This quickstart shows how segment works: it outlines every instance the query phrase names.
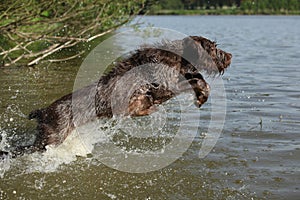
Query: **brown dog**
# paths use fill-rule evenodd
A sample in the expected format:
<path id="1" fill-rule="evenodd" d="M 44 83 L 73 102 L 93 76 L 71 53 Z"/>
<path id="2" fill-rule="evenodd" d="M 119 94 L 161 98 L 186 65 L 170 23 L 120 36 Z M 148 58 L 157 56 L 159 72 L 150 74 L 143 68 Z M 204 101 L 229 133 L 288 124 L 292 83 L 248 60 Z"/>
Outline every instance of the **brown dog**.
<path id="1" fill-rule="evenodd" d="M 62 143 L 75 127 L 82 125 L 94 119 L 105 117 L 111 117 L 115 114 L 138 116 L 148 115 L 156 110 L 155 106 L 164 102 L 183 91 L 180 87 L 172 87 L 181 83 L 187 82 L 193 90 L 195 94 L 195 104 L 199 107 L 207 101 L 209 94 L 209 87 L 203 78 L 199 71 L 204 70 L 209 73 L 218 73 L 222 74 L 231 62 L 231 54 L 217 48 L 215 43 L 205 38 L 196 36 L 192 36 L 179 40 L 173 41 L 151 46 L 145 46 L 133 52 L 130 56 L 115 64 L 113 68 L 108 74 L 101 77 L 99 81 L 86 87 L 65 96 L 59 99 L 46 108 L 33 111 L 29 115 L 29 119 L 36 119 L 38 123 L 37 128 L 38 134 L 33 145 L 29 147 L 18 147 L 12 154 L 14 156 L 28 152 L 40 151 L 45 150 L 45 147 L 50 144 L 58 145 Z M 140 84 L 136 87 L 132 86 L 133 90 L 127 96 L 127 103 L 121 105 L 114 109 L 112 103 L 116 97 L 112 95 L 117 83 L 126 73 L 135 68 L 144 65 L 150 65 L 155 67 L 145 67 L 151 71 L 149 74 L 155 73 L 159 70 L 160 81 L 156 82 L 147 82 Z M 169 79 L 167 82 L 163 79 Z"/>

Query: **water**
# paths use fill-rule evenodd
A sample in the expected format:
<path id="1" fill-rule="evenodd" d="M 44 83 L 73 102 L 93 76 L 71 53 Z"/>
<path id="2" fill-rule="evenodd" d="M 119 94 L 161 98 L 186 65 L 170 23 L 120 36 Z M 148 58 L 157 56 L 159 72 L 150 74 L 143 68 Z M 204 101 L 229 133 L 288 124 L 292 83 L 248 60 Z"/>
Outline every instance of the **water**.
<path id="1" fill-rule="evenodd" d="M 226 91 L 226 118 L 222 133 L 212 151 L 204 158 L 200 159 L 198 155 L 210 121 L 212 100 L 206 103 L 201 110 L 200 129 L 191 146 L 178 160 L 162 169 L 146 173 L 126 173 L 107 167 L 92 156 L 83 154 L 88 152 L 80 149 L 80 141 L 70 138 L 59 150 L 50 147 L 45 154 L 35 154 L 12 160 L 8 160 L 0 164 L 0 199 L 150 199 L 298 199 L 300 195 L 300 168 L 299 164 L 300 154 L 299 132 L 300 128 L 300 80 L 299 76 L 300 50 L 300 17 L 293 16 L 150 16 L 141 19 L 145 24 L 172 29 L 188 35 L 202 35 L 218 42 L 219 47 L 233 54 L 232 64 L 222 77 Z M 23 143 L 30 143 L 33 138 L 35 124 L 27 120 L 25 116 L 34 109 L 46 106 L 59 97 L 72 91 L 73 84 L 79 66 L 77 61 L 73 63 L 51 64 L 42 64 L 34 68 L 9 68 L 0 70 L 1 93 L 0 106 L 0 117 L 1 147 Z M 165 133 L 161 141 L 150 141 L 154 145 L 169 138 L 173 139 L 172 133 Z M 97 139 L 100 143 L 110 131 L 108 126 Z M 128 142 L 121 133 L 118 139 L 122 142 Z M 170 108 L 175 103 L 185 96 L 168 103 Z M 189 125 L 193 128 L 195 120 L 190 120 Z M 191 113 L 189 118 L 194 119 L 195 115 Z M 133 141 L 134 145 L 144 145 Z M 175 107 L 172 112 L 176 113 Z"/>

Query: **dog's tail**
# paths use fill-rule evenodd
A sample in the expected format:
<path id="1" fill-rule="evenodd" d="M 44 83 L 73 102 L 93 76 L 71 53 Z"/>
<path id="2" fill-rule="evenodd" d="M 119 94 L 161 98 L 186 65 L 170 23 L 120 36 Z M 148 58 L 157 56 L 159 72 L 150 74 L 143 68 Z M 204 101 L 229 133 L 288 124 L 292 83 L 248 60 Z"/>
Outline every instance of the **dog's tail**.
<path id="1" fill-rule="evenodd" d="M 44 109 L 38 109 L 33 111 L 29 114 L 28 119 L 30 120 L 35 119 L 39 122 L 40 121 L 42 121 L 43 117 L 43 113 Z"/>

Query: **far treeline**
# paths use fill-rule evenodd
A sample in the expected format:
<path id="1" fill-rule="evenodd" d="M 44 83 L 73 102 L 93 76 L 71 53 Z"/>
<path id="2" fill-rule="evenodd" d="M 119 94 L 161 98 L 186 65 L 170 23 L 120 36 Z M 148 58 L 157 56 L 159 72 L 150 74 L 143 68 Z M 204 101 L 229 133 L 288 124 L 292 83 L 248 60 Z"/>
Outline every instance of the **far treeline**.
<path id="1" fill-rule="evenodd" d="M 300 0 L 163 0 L 157 1 L 153 0 L 149 0 L 153 5 L 150 11 L 150 14 L 284 14 L 300 14 Z"/>

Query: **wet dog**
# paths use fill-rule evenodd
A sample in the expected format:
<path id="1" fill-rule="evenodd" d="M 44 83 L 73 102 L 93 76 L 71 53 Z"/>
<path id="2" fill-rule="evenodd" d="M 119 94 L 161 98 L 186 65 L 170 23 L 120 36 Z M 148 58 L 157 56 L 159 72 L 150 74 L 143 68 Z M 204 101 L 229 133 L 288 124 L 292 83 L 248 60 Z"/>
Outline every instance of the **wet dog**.
<path id="1" fill-rule="evenodd" d="M 29 115 L 29 119 L 36 119 L 38 124 L 37 129 L 38 133 L 35 141 L 33 145 L 26 147 L 17 147 L 12 153 L 13 157 L 26 153 L 45 150 L 47 145 L 60 145 L 72 131 L 77 127 L 95 119 L 106 117 L 109 118 L 116 114 L 135 116 L 139 116 L 148 115 L 156 111 L 156 106 L 170 99 L 185 90 L 179 86 L 186 82 L 195 94 L 195 104 L 199 107 L 205 103 L 209 96 L 210 88 L 199 71 L 204 70 L 209 73 L 222 74 L 226 68 L 230 65 L 232 55 L 222 50 L 217 48 L 216 43 L 202 37 L 196 36 L 192 36 L 179 40 L 152 45 L 145 45 L 131 54 L 127 57 L 116 63 L 110 72 L 102 77 L 95 83 L 62 97 L 47 107 L 33 111 Z M 148 74 L 158 74 L 159 81 L 143 81 L 143 78 L 135 79 L 136 75 L 131 77 L 132 82 L 123 84 L 129 85 L 132 88 L 130 92 L 126 91 L 121 94 L 117 93 L 115 89 L 119 81 L 130 71 L 142 65 L 145 70 L 150 70 Z M 6 154 L 5 152 L 0 152 L 0 156 Z"/>

